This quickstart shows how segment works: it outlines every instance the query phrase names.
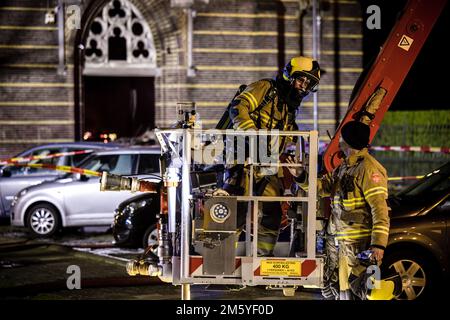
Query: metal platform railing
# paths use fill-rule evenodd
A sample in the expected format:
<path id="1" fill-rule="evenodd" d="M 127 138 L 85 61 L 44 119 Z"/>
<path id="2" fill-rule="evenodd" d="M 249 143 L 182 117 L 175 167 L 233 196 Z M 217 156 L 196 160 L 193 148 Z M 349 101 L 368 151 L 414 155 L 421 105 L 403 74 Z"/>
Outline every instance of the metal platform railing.
<path id="1" fill-rule="evenodd" d="M 171 153 L 171 168 L 177 170 L 181 178 L 181 213 L 181 246 L 180 255 L 172 258 L 173 284 L 196 284 L 200 283 L 254 285 L 311 285 L 320 287 L 322 283 L 323 258 L 316 253 L 317 170 L 318 152 L 318 131 L 254 131 L 183 129 L 157 129 L 155 132 L 162 147 L 162 151 Z M 258 257 L 257 250 L 258 232 L 246 232 L 245 249 L 245 256 L 236 257 L 236 265 L 240 265 L 232 275 L 206 275 L 195 271 L 195 267 L 201 265 L 200 256 L 190 254 L 192 234 L 192 220 L 191 203 L 193 199 L 191 192 L 191 173 L 193 165 L 235 164 L 239 160 L 229 154 L 237 155 L 246 169 L 249 180 L 249 189 L 247 194 L 242 196 L 228 196 L 239 202 L 249 202 L 246 220 L 246 230 L 257 230 L 258 214 L 260 204 L 267 201 L 276 202 L 286 201 L 303 203 L 306 207 L 305 254 L 300 257 Z M 254 195 L 253 184 L 255 173 L 262 168 L 281 168 L 288 166 L 304 166 L 308 172 L 308 190 L 305 196 L 270 196 Z M 279 145 L 280 139 L 292 139 L 297 136 L 297 141 L 291 144 L 299 163 L 294 165 L 280 162 L 276 151 L 280 152 Z M 277 266 L 275 261 L 279 261 L 281 267 L 285 266 L 289 271 L 270 274 L 271 267 Z M 266 156 L 257 152 L 258 145 L 268 146 L 272 152 Z M 169 221 L 174 221 L 177 208 L 169 208 Z M 231 141 L 233 148 L 229 146 Z"/>

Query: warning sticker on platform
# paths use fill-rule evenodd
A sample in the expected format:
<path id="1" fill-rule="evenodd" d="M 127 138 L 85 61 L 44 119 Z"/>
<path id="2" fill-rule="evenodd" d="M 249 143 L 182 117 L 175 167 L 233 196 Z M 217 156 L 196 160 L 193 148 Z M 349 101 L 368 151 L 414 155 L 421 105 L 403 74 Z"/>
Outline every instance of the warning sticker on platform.
<path id="1" fill-rule="evenodd" d="M 301 276 L 301 261 L 283 260 L 261 260 L 260 268 L 260 272 L 261 276 Z"/>
<path id="2" fill-rule="evenodd" d="M 398 44 L 398 48 L 399 47 L 405 50 L 405 51 L 409 51 L 410 48 L 414 40 L 411 38 L 405 35 L 403 35 L 400 40 Z"/>

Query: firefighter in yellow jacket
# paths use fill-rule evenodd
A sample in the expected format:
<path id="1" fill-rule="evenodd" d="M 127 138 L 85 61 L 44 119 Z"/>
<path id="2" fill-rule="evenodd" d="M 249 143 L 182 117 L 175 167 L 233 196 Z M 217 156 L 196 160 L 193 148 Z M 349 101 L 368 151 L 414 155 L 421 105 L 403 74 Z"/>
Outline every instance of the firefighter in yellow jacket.
<path id="1" fill-rule="evenodd" d="M 233 128 L 237 130 L 255 130 L 264 129 L 271 130 L 276 129 L 286 131 L 298 130 L 295 120 L 297 110 L 303 98 L 316 89 L 320 79 L 320 68 L 318 62 L 308 57 L 299 56 L 292 58 L 275 80 L 267 79 L 260 80 L 247 86 L 245 90 L 233 100 L 229 110 L 229 115 L 232 121 Z M 258 256 L 271 256 L 277 239 L 282 215 L 281 205 L 277 202 L 264 202 L 262 209 L 262 216 L 258 230 Z M 228 167 L 225 173 L 223 189 L 230 194 L 239 195 L 249 195 L 249 176 L 243 166 Z M 280 171 L 273 174 L 262 174 L 256 173 L 254 177 L 255 181 L 254 195 L 271 196 L 280 196 L 284 190 L 281 179 L 282 175 Z M 238 225 L 243 225 L 245 219 L 246 203 L 239 203 Z M 278 143 L 281 153 L 290 138 L 280 138 Z"/>
<path id="2" fill-rule="evenodd" d="M 389 221 L 388 208 L 386 200 L 388 195 L 387 182 L 387 173 L 383 166 L 369 154 L 367 148 L 371 129 L 365 124 L 355 121 L 347 122 L 341 129 L 340 148 L 345 155 L 343 163 L 332 172 L 318 180 L 318 191 L 320 196 L 331 196 L 332 214 L 327 229 L 327 236 L 326 248 L 327 258 L 324 277 L 325 283 L 324 296 L 339 299 L 366 299 L 370 291 L 367 287 L 367 280 L 366 267 L 357 256 L 368 249 L 373 261 L 380 266 L 389 235 Z M 297 173 L 295 168 L 290 168 L 291 172 L 297 176 L 296 180 L 303 189 L 307 190 L 306 179 L 306 172 Z M 292 158 L 287 162 L 292 163 Z"/>

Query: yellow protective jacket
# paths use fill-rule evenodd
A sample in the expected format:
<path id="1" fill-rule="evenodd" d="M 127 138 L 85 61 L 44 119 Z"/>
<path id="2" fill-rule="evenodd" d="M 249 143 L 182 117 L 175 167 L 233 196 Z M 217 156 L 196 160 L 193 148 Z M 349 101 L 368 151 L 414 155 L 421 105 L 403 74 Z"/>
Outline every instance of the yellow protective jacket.
<path id="1" fill-rule="evenodd" d="M 373 157 L 368 152 L 367 147 L 350 156 L 337 168 L 331 173 L 326 174 L 322 178 L 318 179 L 318 191 L 320 196 L 331 196 L 332 214 L 331 220 L 335 228 L 336 239 L 341 240 L 351 240 L 366 239 L 370 236 L 370 244 L 376 247 L 385 248 L 388 241 L 390 221 L 389 220 L 388 208 L 386 200 L 388 195 L 387 182 L 387 173 L 383 166 Z M 299 183 L 300 186 L 307 191 L 307 183 Z"/>
<path id="2" fill-rule="evenodd" d="M 281 131 L 289 131 L 296 130 L 295 117 L 295 112 L 289 112 L 288 106 L 285 102 L 280 101 L 278 90 L 272 99 L 261 108 L 257 109 L 265 98 L 272 86 L 269 80 L 263 79 L 248 85 L 244 91 L 234 99 L 235 103 L 230 110 L 230 116 L 235 130 L 253 130 L 266 129 L 268 130 L 277 129 Z M 248 182 L 246 178 L 246 170 L 244 170 L 244 179 L 238 175 L 232 175 L 225 179 L 225 183 L 231 185 L 239 185 L 248 192 Z M 255 170 L 255 181 L 258 182 L 265 175 L 275 175 L 279 177 L 283 177 L 282 169 L 265 171 L 258 167 Z M 292 137 L 286 136 L 280 138 L 278 142 L 276 139 L 270 140 L 273 145 L 278 144 L 279 152 L 283 152 L 284 148 L 288 142 L 292 142 Z"/>
<path id="3" fill-rule="evenodd" d="M 255 111 L 263 100 L 271 85 L 268 80 L 260 80 L 247 86 L 247 87 L 235 100 L 240 102 L 231 108 L 230 114 L 233 124 L 233 128 L 239 130 L 247 130 L 251 129 L 255 130 L 260 129 L 267 129 L 292 130 L 293 124 L 289 118 L 288 106 L 284 103 L 277 104 L 279 100 L 278 93 L 272 100 L 259 110 Z"/>

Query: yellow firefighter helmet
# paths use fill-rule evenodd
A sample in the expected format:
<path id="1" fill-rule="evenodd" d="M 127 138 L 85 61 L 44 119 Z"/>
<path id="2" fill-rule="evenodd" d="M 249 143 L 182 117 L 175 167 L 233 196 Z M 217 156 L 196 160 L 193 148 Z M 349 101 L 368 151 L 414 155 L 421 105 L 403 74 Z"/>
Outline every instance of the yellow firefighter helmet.
<path id="1" fill-rule="evenodd" d="M 283 70 L 283 79 L 287 81 L 292 83 L 296 79 L 303 76 L 307 77 L 310 81 L 308 89 L 310 91 L 314 91 L 319 83 L 320 79 L 320 69 L 319 65 L 317 61 L 311 58 L 302 56 L 298 56 L 291 59 L 286 65 Z"/>

